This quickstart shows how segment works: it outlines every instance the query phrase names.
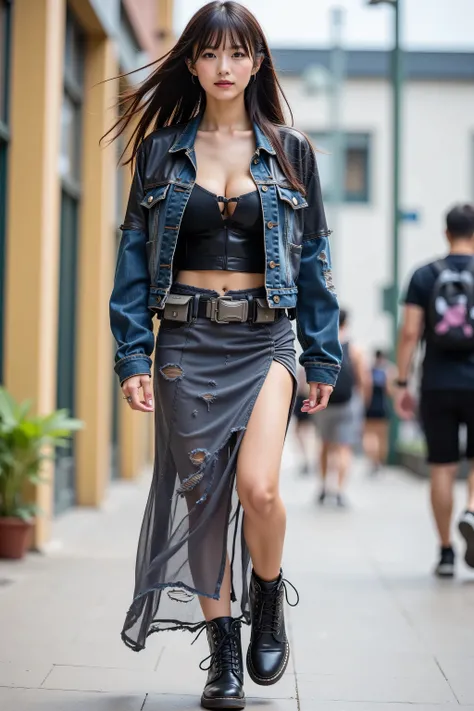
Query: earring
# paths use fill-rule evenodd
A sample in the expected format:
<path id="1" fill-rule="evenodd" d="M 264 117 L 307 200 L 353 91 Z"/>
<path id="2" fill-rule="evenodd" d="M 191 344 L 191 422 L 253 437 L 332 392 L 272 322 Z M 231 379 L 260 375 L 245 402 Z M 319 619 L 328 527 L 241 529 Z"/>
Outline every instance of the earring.
<path id="1" fill-rule="evenodd" d="M 191 74 L 192 79 L 192 83 L 195 84 L 196 84 L 195 78 L 196 79 L 195 75 Z"/>
<path id="2" fill-rule="evenodd" d="M 256 82 L 256 78 L 257 78 L 256 74 L 257 73 L 253 74 L 253 82 Z"/>

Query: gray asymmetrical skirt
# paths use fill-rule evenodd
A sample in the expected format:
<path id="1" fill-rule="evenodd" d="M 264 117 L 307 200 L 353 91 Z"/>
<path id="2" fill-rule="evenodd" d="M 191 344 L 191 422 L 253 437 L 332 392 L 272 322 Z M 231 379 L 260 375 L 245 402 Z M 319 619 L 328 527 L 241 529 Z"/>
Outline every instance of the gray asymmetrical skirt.
<path id="1" fill-rule="evenodd" d="M 253 407 L 273 361 L 281 363 L 294 378 L 293 398 L 288 417 L 293 409 L 296 390 L 296 369 L 293 331 L 289 319 L 285 316 L 271 324 L 234 323 L 218 324 L 206 318 L 198 318 L 189 324 L 162 321 L 157 337 L 154 362 L 155 424 L 155 458 L 153 478 L 138 543 L 133 601 L 127 614 L 122 632 L 122 640 L 135 651 L 143 650 L 147 636 L 160 630 L 181 629 L 196 631 L 205 626 L 198 596 L 219 599 L 227 552 L 231 561 L 232 597 L 232 615 L 248 624 L 250 559 L 243 533 L 243 513 L 236 494 L 235 479 L 237 457 Z M 173 293 L 219 295 L 214 292 L 174 283 Z M 246 293 L 258 298 L 265 295 L 263 288 L 228 294 L 241 299 Z"/>

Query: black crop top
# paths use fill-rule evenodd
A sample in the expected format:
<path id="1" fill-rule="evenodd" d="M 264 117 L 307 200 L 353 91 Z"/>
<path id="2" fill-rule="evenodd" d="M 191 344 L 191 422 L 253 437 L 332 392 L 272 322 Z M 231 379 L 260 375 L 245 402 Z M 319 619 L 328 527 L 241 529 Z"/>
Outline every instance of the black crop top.
<path id="1" fill-rule="evenodd" d="M 195 183 L 183 215 L 174 262 L 176 270 L 224 270 L 254 273 L 265 273 L 264 231 L 260 198 L 257 190 L 232 198 L 218 196 Z M 237 203 L 232 215 L 224 218 L 226 206 L 231 202 Z M 221 211 L 219 203 L 224 203 L 224 212 Z"/>

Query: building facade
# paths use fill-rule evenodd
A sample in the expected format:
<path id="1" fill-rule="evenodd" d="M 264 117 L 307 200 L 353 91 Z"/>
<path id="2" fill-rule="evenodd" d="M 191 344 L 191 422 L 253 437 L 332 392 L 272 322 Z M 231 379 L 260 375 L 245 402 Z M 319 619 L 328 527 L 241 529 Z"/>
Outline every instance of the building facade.
<path id="1" fill-rule="evenodd" d="M 38 487 L 34 495 L 44 514 L 37 521 L 35 543 L 38 548 L 48 539 L 50 518 L 75 504 L 97 506 L 104 500 L 109 482 L 114 477 L 133 478 L 151 459 L 151 421 L 123 406 L 113 366 L 114 346 L 108 323 L 108 300 L 112 286 L 116 252 L 130 178 L 129 168 L 117 169 L 120 142 L 99 148 L 99 139 L 115 121 L 117 92 L 140 78 L 140 73 L 118 78 L 154 60 L 166 51 L 171 25 L 171 1 L 163 0 L 0 0 L 0 381 L 17 400 L 32 399 L 36 411 L 43 414 L 63 406 L 86 424 L 66 451 L 61 451 L 46 473 L 48 481 Z"/>
<path id="2" fill-rule="evenodd" d="M 333 226 L 332 247 L 336 286 L 341 304 L 351 309 L 353 335 L 367 348 L 390 346 L 390 316 L 383 311 L 383 290 L 391 284 L 392 190 L 392 137 L 390 53 L 381 51 L 349 51 L 346 55 L 346 78 L 341 91 L 340 123 L 345 143 L 342 194 L 342 203 L 338 209 L 331 202 L 331 143 L 329 139 L 332 124 L 330 84 L 316 93 L 307 92 L 308 67 L 317 68 L 323 78 L 330 67 L 330 54 L 328 50 L 274 49 L 273 54 L 283 88 L 293 111 L 296 126 L 309 134 L 320 151 L 318 159 L 330 222 Z M 402 103 L 401 200 L 403 217 L 400 228 L 400 275 L 403 284 L 415 266 L 445 251 L 443 217 L 447 206 L 459 201 L 474 201 L 474 55 L 467 53 L 407 52 L 404 61 L 405 78 Z"/>

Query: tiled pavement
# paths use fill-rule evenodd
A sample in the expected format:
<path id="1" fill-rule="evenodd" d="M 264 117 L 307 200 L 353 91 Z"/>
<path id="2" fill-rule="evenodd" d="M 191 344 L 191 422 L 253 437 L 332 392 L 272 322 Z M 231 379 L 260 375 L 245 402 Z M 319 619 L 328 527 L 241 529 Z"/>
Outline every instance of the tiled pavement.
<path id="1" fill-rule="evenodd" d="M 362 464 L 357 465 L 350 487 L 350 510 L 315 506 L 315 479 L 296 473 L 297 454 L 289 440 L 284 459 L 281 484 L 288 509 L 288 532 L 285 556 L 285 574 L 299 589 L 302 603 L 288 613 L 293 656 L 287 673 L 279 684 L 266 688 L 247 682 L 248 709 L 267 711 L 449 711 L 458 708 L 474 711 L 474 572 L 467 571 L 459 555 L 459 573 L 455 581 L 437 581 L 430 575 L 436 550 L 428 506 L 427 484 L 392 469 L 374 480 L 366 475 Z M 0 711 L 183 711 L 197 708 L 205 676 L 197 665 L 206 654 L 204 634 L 192 648 L 185 632 L 150 637 L 146 650 L 138 654 L 128 651 L 118 636 L 130 600 L 135 544 L 148 484 L 146 476 L 140 484 L 114 484 L 108 503 L 101 512 L 76 510 L 56 521 L 53 541 L 46 555 L 30 555 L 25 563 L 0 563 Z M 459 484 L 458 511 L 463 506 L 463 486 Z"/>

